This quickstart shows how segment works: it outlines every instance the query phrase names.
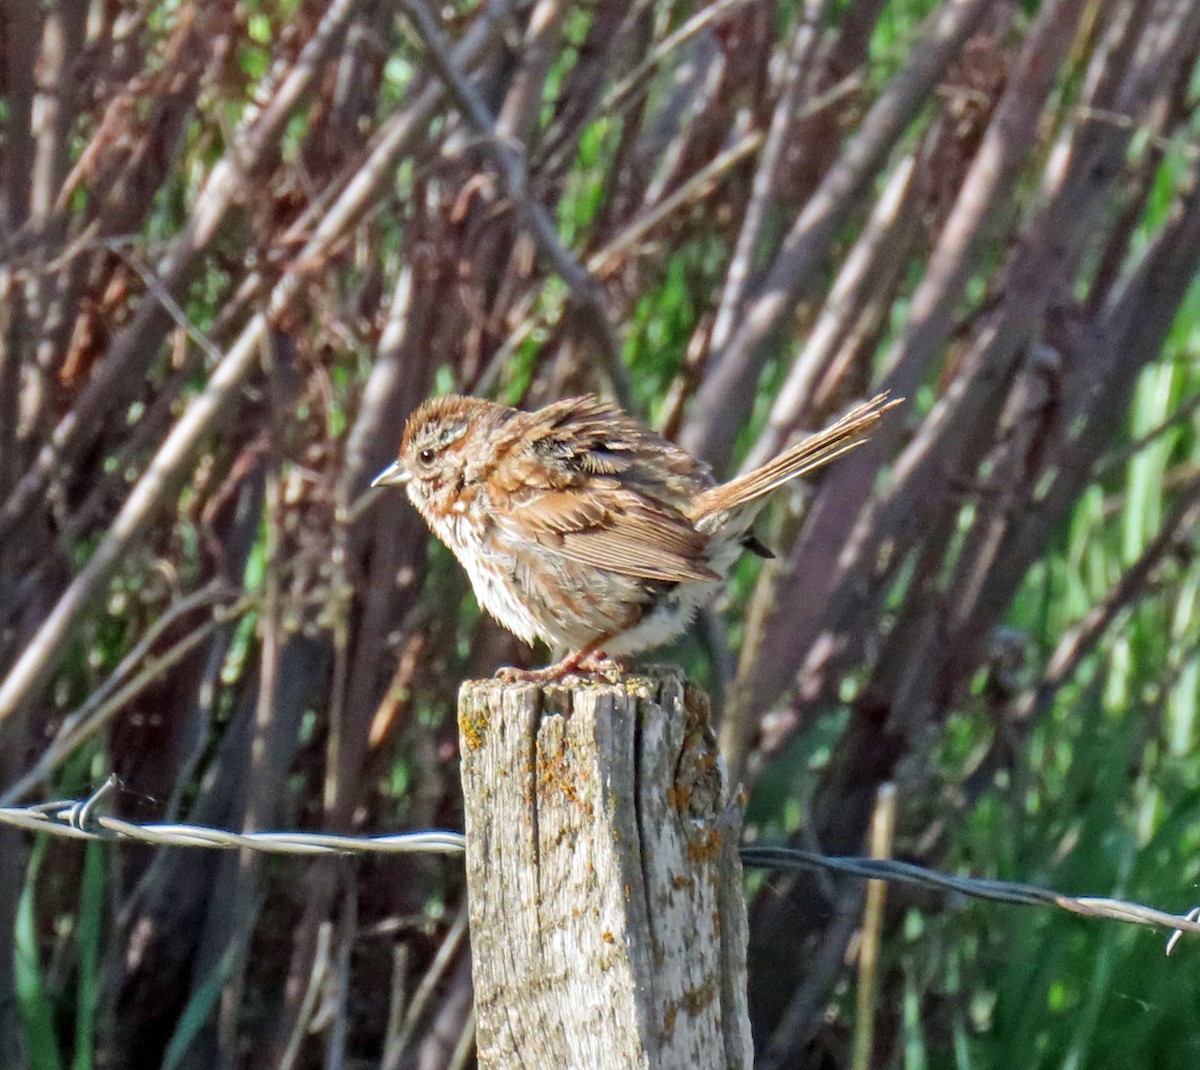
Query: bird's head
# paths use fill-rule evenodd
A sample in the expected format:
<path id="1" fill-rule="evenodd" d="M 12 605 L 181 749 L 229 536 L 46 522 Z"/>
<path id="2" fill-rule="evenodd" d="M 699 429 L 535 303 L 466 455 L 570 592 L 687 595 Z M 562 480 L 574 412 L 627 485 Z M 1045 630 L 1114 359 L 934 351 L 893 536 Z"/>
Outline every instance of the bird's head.
<path id="1" fill-rule="evenodd" d="M 447 499 L 457 493 L 469 480 L 468 468 L 479 459 L 479 443 L 501 407 L 480 399 L 452 395 L 432 399 L 421 405 L 408 419 L 402 437 L 397 460 L 375 477 L 370 486 L 405 486 L 412 503 L 424 512 L 428 505 L 449 506 Z"/>

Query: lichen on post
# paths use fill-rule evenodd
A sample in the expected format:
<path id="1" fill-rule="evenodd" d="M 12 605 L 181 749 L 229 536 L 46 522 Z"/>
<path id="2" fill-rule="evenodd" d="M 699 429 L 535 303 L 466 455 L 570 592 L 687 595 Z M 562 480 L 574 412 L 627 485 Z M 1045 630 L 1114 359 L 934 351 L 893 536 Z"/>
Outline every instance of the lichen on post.
<path id="1" fill-rule="evenodd" d="M 483 681 L 464 684 L 459 700 L 473 976 L 480 1067 L 558 1070 L 749 1070 L 752 1058 L 745 992 L 746 917 L 737 845 L 741 812 L 730 796 L 709 724 L 707 697 L 672 670 L 654 670 L 611 683 L 583 679 L 545 685 Z"/>

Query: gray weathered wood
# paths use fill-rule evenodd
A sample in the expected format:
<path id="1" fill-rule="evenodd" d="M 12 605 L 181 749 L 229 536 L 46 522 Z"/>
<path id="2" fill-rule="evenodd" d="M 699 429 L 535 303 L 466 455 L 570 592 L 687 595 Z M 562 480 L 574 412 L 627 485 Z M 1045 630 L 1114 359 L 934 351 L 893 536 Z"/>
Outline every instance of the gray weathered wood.
<path id="1" fill-rule="evenodd" d="M 476 682 L 464 684 L 459 700 L 471 937 L 480 1066 L 488 1070 L 749 1070 L 752 1059 L 746 1000 L 746 919 L 737 843 L 741 811 L 729 800 L 703 694 L 668 669 L 610 684 L 572 680 L 572 686 Z"/>

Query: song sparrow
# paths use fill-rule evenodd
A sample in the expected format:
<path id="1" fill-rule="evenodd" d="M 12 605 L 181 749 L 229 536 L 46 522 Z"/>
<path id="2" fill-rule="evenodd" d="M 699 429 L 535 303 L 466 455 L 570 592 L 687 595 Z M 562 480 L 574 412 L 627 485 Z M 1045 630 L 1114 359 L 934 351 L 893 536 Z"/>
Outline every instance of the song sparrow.
<path id="1" fill-rule="evenodd" d="M 413 505 L 466 569 L 480 604 L 504 626 L 527 643 L 541 637 L 558 660 L 543 670 L 501 670 L 510 679 L 555 679 L 578 668 L 599 668 L 619 657 L 665 644 L 684 630 L 698 608 L 714 600 L 743 549 L 772 556 L 751 533 L 751 525 L 770 491 L 835 459 L 861 443 L 865 434 L 894 403 L 881 394 L 749 473 L 718 486 L 706 464 L 596 396 L 572 397 L 528 413 L 476 398 L 449 396 L 427 401 L 407 420 L 397 461 L 378 475 L 371 486 L 405 485 Z"/>

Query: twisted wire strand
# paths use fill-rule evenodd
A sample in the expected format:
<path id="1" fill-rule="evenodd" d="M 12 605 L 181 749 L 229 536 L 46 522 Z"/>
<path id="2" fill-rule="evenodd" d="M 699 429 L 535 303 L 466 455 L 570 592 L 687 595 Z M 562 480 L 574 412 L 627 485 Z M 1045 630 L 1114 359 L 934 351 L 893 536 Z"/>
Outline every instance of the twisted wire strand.
<path id="1" fill-rule="evenodd" d="M 427 853 L 462 854 L 466 839 L 461 832 L 428 831 L 369 836 L 355 836 L 324 833 L 259 831 L 240 833 L 202 826 L 175 823 L 141 824 L 98 813 L 98 806 L 117 786 L 116 778 L 110 778 L 88 799 L 77 801 L 60 801 L 29 806 L 0 808 L 0 824 L 74 839 L 112 841 L 129 841 L 161 846 L 200 847 L 229 849 L 240 848 L 269 853 L 309 855 L 423 852 Z"/>
<path id="2" fill-rule="evenodd" d="M 1167 946 L 1168 955 L 1184 932 L 1200 933 L 1200 906 L 1184 914 L 1174 914 L 1155 908 L 1114 898 L 1094 896 L 1070 896 L 1036 886 L 1000 880 L 957 877 L 901 861 L 827 856 L 800 848 L 761 846 L 743 846 L 739 852 L 744 865 L 786 871 L 819 869 L 867 879 L 878 879 L 1011 904 L 1054 907 L 1081 916 L 1117 921 L 1170 930 L 1172 934 Z"/>
<path id="3" fill-rule="evenodd" d="M 0 825 L 81 840 L 138 842 L 151 845 L 251 850 L 268 853 L 305 855 L 411 853 L 463 854 L 466 836 L 458 832 L 436 830 L 369 836 L 357 836 L 310 832 L 261 831 L 240 833 L 203 826 L 175 823 L 141 824 L 98 813 L 99 804 L 119 786 L 112 776 L 88 799 L 0 808 Z M 1172 933 L 1166 948 L 1168 955 L 1184 932 L 1200 933 L 1200 906 L 1184 914 L 1174 914 L 1141 904 L 1108 897 L 1067 895 L 1036 886 L 1000 880 L 953 876 L 902 861 L 826 855 L 800 848 L 751 845 L 740 848 L 740 858 L 746 866 L 791 872 L 818 869 L 858 878 L 903 883 L 938 891 L 1018 905 L 1052 907 L 1082 916 L 1166 929 Z"/>

